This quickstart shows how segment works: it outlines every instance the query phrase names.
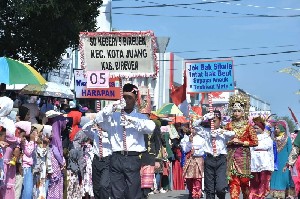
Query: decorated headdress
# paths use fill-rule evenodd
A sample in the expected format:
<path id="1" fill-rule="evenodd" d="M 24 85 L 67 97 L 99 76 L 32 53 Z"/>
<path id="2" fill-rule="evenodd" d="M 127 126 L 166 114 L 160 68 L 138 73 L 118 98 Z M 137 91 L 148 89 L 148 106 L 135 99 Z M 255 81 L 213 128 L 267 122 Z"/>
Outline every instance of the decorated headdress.
<path id="1" fill-rule="evenodd" d="M 265 122 L 264 117 L 263 119 L 260 115 L 259 117 L 256 117 L 252 119 L 252 120 L 254 124 L 255 125 L 256 125 L 263 130 L 265 129 Z"/>
<path id="2" fill-rule="evenodd" d="M 123 92 L 131 92 L 136 95 L 138 94 L 138 90 L 137 86 L 136 86 L 132 84 L 128 83 L 124 85 L 123 88 Z"/>
<path id="3" fill-rule="evenodd" d="M 228 109 L 230 114 L 232 115 L 233 114 L 233 110 L 242 110 L 244 113 L 244 117 L 247 118 L 249 114 L 250 104 L 250 97 L 245 94 L 235 94 L 231 96 L 230 95 L 229 102 L 229 109 Z"/>

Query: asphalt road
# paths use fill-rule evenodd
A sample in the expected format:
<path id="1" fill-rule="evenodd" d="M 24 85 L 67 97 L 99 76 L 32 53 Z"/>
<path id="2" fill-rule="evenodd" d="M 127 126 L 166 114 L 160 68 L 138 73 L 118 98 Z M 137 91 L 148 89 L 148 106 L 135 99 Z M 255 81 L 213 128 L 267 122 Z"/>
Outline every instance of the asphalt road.
<path id="1" fill-rule="evenodd" d="M 176 199 L 187 199 L 188 197 L 188 192 L 185 190 L 179 191 L 175 190 L 177 191 L 170 191 L 166 193 L 161 193 L 150 195 L 149 199 L 171 199 L 175 198 Z M 230 195 L 228 193 L 226 196 L 226 199 L 230 199 Z M 240 199 L 242 199 L 242 196 L 240 196 Z M 205 199 L 205 197 L 203 198 Z"/>

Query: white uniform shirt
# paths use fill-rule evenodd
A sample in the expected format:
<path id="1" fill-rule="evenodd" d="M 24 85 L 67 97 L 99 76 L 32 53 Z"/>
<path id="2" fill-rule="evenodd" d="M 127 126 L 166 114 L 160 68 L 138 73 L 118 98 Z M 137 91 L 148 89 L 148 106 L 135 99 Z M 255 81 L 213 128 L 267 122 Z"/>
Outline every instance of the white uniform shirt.
<path id="1" fill-rule="evenodd" d="M 216 140 L 216 147 L 217 151 L 216 156 L 221 155 L 221 154 L 226 155 L 227 153 L 227 142 L 235 135 L 234 131 L 229 131 L 221 129 L 220 128 L 215 130 L 211 133 L 211 131 L 209 128 L 195 127 L 195 129 L 199 135 L 205 139 L 205 145 L 204 149 L 206 153 L 213 155 L 212 138 L 214 137 Z"/>
<path id="2" fill-rule="evenodd" d="M 89 122 L 85 125 L 84 125 L 82 129 L 85 134 L 91 139 L 93 140 L 93 153 L 99 157 L 100 156 L 99 145 L 99 136 L 98 129 L 94 128 L 93 127 L 94 123 L 92 121 L 90 122 Z M 102 145 L 103 157 L 106 157 L 112 154 L 111 144 L 107 132 L 103 131 L 102 134 Z"/>
<path id="3" fill-rule="evenodd" d="M 202 156 L 204 155 L 204 151 L 205 141 L 203 138 L 198 135 L 194 135 L 192 144 L 189 140 L 189 136 L 185 135 L 184 134 L 184 138 L 181 141 L 180 145 L 181 145 L 183 151 L 186 153 L 192 150 L 193 147 L 194 151 L 193 156 Z"/>
<path id="4" fill-rule="evenodd" d="M 124 112 L 127 122 L 125 126 L 126 132 L 126 137 L 127 151 L 143 152 L 146 151 L 144 139 L 144 134 L 150 134 L 154 131 L 155 127 L 155 123 L 151 120 L 144 114 L 138 113 L 135 108 L 130 114 Z M 101 111 L 97 113 L 96 117 L 95 122 L 99 124 L 104 131 L 108 132 L 111 142 L 113 152 L 118 151 L 123 151 L 123 127 L 124 126 L 120 125 L 121 121 L 121 112 L 112 112 L 112 105 L 109 105 Z M 130 122 L 127 121 L 130 120 Z"/>
<path id="5" fill-rule="evenodd" d="M 273 146 L 273 142 L 271 138 L 268 134 L 269 133 L 263 132 L 265 133 L 259 134 L 257 135 L 258 141 L 258 146 L 254 147 L 250 147 L 251 155 L 251 172 L 271 171 L 274 171 L 274 161 Z"/>

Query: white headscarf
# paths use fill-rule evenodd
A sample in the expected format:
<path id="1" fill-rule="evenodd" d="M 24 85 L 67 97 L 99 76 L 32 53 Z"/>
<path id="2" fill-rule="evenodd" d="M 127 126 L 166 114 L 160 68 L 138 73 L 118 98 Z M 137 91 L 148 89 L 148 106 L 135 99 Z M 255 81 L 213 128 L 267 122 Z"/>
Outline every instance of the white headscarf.
<path id="1" fill-rule="evenodd" d="M 5 97 L 0 97 L 0 125 L 6 128 L 7 132 L 6 133 L 11 135 L 15 135 L 15 128 L 16 130 L 13 120 L 9 119 L 8 116 L 11 112 L 13 108 L 13 101 L 8 97 L 3 96 Z"/>
<path id="2" fill-rule="evenodd" d="M 0 117 L 4 117 L 8 115 L 9 115 L 13 108 L 13 102 L 9 97 L 5 97 L 4 95 L 4 97 L 0 97 Z"/>

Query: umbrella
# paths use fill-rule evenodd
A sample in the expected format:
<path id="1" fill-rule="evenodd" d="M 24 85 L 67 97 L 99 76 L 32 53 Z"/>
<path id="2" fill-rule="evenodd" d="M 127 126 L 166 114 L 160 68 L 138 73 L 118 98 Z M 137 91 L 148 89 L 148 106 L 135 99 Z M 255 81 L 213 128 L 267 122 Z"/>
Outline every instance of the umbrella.
<path id="1" fill-rule="evenodd" d="M 10 58 L 4 57 L 0 57 L 0 83 L 9 84 L 42 84 L 46 83 L 46 81 L 34 68 L 27 64 Z"/>
<path id="2" fill-rule="evenodd" d="M 166 103 L 168 104 L 164 104 L 158 111 L 157 109 L 157 114 L 168 115 L 183 115 L 183 114 L 177 106 L 173 103 Z"/>
<path id="3" fill-rule="evenodd" d="M 189 120 L 184 116 L 178 116 L 171 118 L 173 123 L 181 123 L 182 124 L 189 123 Z"/>
<path id="4" fill-rule="evenodd" d="M 60 84 L 53 82 L 46 82 L 45 84 L 39 85 L 30 84 L 25 86 L 22 90 L 21 88 L 20 94 L 27 95 L 37 95 L 42 96 L 53 97 L 69 99 L 74 99 L 74 94 L 69 87 L 66 86 L 62 84 Z"/>

